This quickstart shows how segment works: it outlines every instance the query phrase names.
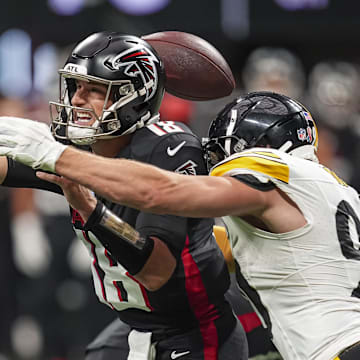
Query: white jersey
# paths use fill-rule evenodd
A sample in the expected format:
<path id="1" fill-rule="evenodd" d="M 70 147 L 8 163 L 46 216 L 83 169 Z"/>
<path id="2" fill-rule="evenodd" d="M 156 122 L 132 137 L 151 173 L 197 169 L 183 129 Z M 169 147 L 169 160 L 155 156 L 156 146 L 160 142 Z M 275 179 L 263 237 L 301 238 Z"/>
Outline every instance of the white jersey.
<path id="1" fill-rule="evenodd" d="M 256 148 L 233 155 L 217 165 L 211 172 L 212 176 L 233 176 L 251 186 L 266 190 L 276 186 L 289 196 L 297 205 L 308 222 L 303 228 L 281 234 L 276 234 L 258 229 L 237 217 L 230 216 L 222 218 L 226 225 L 234 257 L 238 263 L 240 272 L 238 278 L 240 285 L 256 309 L 264 325 L 271 333 L 275 345 L 285 360 L 333 360 L 342 350 L 360 340 L 360 253 L 359 249 L 360 223 L 360 204 L 357 192 L 348 186 L 331 171 L 318 163 L 298 158 L 273 149 Z"/>

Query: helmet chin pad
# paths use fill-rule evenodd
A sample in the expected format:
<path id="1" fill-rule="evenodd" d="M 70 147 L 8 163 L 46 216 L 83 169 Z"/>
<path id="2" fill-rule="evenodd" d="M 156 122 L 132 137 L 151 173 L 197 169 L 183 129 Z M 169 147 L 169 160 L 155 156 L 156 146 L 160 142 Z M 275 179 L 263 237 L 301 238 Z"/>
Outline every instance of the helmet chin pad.
<path id="1" fill-rule="evenodd" d="M 90 145 L 96 142 L 97 141 L 97 137 L 93 136 L 98 133 L 99 127 L 99 122 L 97 119 L 92 125 L 87 127 L 77 126 L 72 123 L 69 124 L 67 128 L 68 137 L 71 142 L 77 145 Z"/>

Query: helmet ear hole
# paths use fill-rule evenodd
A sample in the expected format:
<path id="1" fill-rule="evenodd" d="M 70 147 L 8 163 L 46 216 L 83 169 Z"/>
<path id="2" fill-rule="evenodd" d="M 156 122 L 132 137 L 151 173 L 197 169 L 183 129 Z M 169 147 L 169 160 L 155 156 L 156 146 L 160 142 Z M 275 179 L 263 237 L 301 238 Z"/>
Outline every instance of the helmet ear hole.
<path id="1" fill-rule="evenodd" d="M 134 87 L 133 85 L 129 83 L 130 84 L 126 84 L 118 86 L 112 86 L 110 94 L 110 98 L 113 102 L 114 103 L 118 101 L 123 97 L 135 92 Z"/>
<path id="2" fill-rule="evenodd" d="M 119 86 L 118 89 L 119 96 L 125 96 L 135 91 L 134 86 L 133 84 L 124 84 L 126 85 Z"/>

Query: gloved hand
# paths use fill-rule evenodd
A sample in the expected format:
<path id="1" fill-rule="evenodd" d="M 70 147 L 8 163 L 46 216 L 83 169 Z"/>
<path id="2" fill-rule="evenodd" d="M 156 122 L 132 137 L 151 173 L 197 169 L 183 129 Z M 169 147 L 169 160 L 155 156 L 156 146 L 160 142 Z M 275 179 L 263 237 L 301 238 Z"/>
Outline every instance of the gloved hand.
<path id="1" fill-rule="evenodd" d="M 55 172 L 55 164 L 58 159 L 67 146 L 56 141 L 53 137 L 49 128 L 46 124 L 22 118 L 3 116 L 0 119 L 0 155 L 7 156 L 18 162 L 22 163 L 35 169 L 41 169 L 45 171 Z"/>

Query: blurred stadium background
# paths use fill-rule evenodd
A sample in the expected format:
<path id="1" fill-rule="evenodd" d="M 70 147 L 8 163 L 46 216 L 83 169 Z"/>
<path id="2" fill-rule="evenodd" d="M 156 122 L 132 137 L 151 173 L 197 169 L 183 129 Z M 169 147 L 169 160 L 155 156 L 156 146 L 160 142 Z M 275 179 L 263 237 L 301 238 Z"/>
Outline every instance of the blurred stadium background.
<path id="1" fill-rule="evenodd" d="M 161 110 L 163 119 L 187 122 L 199 136 L 206 136 L 208 124 L 225 103 L 241 92 L 264 89 L 287 94 L 305 103 L 318 123 L 320 136 L 319 155 L 322 162 L 360 191 L 360 173 L 357 162 L 360 157 L 360 91 L 360 53 L 357 44 L 360 25 L 360 2 L 353 0 L 200 0 L 192 1 L 150 0 L 2 0 L 0 4 L 0 115 L 16 115 L 49 122 L 47 101 L 57 99 L 58 86 L 57 71 L 64 61 L 67 53 L 78 40 L 95 31 L 111 30 L 140 35 L 167 30 L 191 32 L 206 39 L 221 51 L 233 70 L 237 83 L 237 90 L 229 98 L 200 103 L 190 102 L 166 95 Z M 114 315 L 97 301 L 93 292 L 87 255 L 81 245 L 76 242 L 68 221 L 68 209 L 62 197 L 37 191 L 0 188 L 2 246 L 0 261 L 0 360 L 77 360 L 83 358 L 83 348 Z"/>

